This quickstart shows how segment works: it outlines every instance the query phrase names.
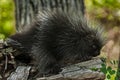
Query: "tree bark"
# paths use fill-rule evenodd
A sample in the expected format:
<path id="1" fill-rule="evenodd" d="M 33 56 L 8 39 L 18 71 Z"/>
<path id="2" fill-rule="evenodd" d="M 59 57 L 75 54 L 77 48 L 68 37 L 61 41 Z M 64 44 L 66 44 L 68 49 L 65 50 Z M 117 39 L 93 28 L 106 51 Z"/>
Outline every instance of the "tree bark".
<path id="1" fill-rule="evenodd" d="M 88 61 L 84 62 L 83 62 L 76 64 L 68 66 L 63 68 L 62 72 L 59 73 L 59 74 L 47 77 L 43 77 L 35 79 L 31 79 L 34 80 L 103 80 L 105 79 L 105 75 L 102 73 L 98 71 L 94 71 L 90 69 L 95 68 L 99 68 L 97 69 L 101 68 L 102 61 L 99 59 L 95 59 L 91 60 Z M 10 77 L 7 78 L 7 80 L 28 80 L 28 79 L 30 68 L 29 66 L 25 67 L 27 66 L 20 66 L 14 71 L 16 72 L 12 72 L 10 76 Z"/>
<path id="2" fill-rule="evenodd" d="M 39 11 L 48 10 L 54 11 L 55 10 L 60 10 L 66 12 L 70 10 L 75 10 L 81 12 L 83 15 L 84 13 L 84 7 L 85 9 L 84 4 L 84 0 L 14 0 L 15 4 L 15 9 L 16 7 L 15 11 L 16 15 L 15 13 L 16 19 L 16 27 L 17 31 L 21 31 L 23 28 L 24 27 L 32 22 L 33 19 Z"/>

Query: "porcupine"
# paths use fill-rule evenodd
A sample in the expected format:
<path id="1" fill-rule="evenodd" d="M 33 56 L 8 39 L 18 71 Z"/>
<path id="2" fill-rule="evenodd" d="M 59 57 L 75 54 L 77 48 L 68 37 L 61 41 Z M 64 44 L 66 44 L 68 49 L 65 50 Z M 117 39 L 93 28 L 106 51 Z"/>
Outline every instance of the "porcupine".
<path id="1" fill-rule="evenodd" d="M 73 13 L 75 12 L 69 13 L 71 12 L 66 13 L 62 12 L 49 12 L 45 11 L 38 14 L 37 18 L 28 26 L 30 27 L 26 29 L 19 33 L 17 33 L 11 36 L 7 39 L 7 43 L 14 48 L 20 51 L 23 54 L 21 54 L 15 58 L 18 59 L 24 62 L 28 63 L 31 59 L 35 60 L 35 61 L 34 65 L 37 66 L 38 74 L 42 75 L 55 74 L 59 73 L 61 71 L 61 67 L 66 66 L 66 64 L 71 63 L 79 62 L 88 60 L 100 54 L 100 49 L 101 49 L 103 45 L 102 31 L 100 28 L 94 27 L 93 29 L 92 25 L 90 25 L 84 17 L 78 13 Z"/>

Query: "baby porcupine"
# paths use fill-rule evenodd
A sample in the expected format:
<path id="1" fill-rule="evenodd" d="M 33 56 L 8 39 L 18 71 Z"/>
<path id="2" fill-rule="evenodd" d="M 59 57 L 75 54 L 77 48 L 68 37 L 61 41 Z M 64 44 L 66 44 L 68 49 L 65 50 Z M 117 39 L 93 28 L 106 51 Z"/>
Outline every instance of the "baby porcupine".
<path id="1" fill-rule="evenodd" d="M 37 63 L 34 63 L 38 70 L 39 75 L 55 74 L 59 73 L 61 71 L 61 67 L 65 66 L 65 64 L 79 62 L 91 59 L 91 58 L 96 56 L 100 54 L 100 50 L 103 45 L 103 39 L 101 36 L 101 29 L 90 27 L 93 25 L 89 25 L 85 19 L 84 20 L 83 16 L 78 13 L 73 13 L 67 12 L 69 13 L 59 12 L 49 12 L 45 11 L 45 12 L 38 14 L 37 19 L 32 23 L 31 23 L 30 27 L 26 29 L 21 32 L 11 36 L 7 39 L 7 43 L 14 48 L 20 51 L 23 54 L 21 54 L 15 58 L 18 59 L 24 62 L 28 63 L 30 59 L 36 60 L 34 61 Z"/>

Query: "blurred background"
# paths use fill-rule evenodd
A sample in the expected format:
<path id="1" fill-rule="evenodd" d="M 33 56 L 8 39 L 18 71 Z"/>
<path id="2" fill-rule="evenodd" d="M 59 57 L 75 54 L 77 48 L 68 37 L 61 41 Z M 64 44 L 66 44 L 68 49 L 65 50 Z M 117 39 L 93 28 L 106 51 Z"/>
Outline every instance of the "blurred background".
<path id="1" fill-rule="evenodd" d="M 4 38 L 7 37 L 12 34 L 15 33 L 15 24 L 14 11 L 14 5 L 13 0 L 0 0 L 0 38 Z"/>
<path id="2" fill-rule="evenodd" d="M 120 0 L 84 0 L 85 8 L 85 14 L 87 17 L 88 18 L 92 20 L 94 20 L 98 22 L 104 27 L 106 31 L 111 33 L 113 32 L 111 30 L 115 31 L 115 32 L 119 31 L 120 27 Z M 7 37 L 12 34 L 15 33 L 15 12 L 14 14 L 15 10 L 15 5 L 13 0 L 0 0 L 0 38 L 4 38 Z M 112 34 L 111 35 L 112 38 L 115 33 L 114 32 L 112 36 Z"/>

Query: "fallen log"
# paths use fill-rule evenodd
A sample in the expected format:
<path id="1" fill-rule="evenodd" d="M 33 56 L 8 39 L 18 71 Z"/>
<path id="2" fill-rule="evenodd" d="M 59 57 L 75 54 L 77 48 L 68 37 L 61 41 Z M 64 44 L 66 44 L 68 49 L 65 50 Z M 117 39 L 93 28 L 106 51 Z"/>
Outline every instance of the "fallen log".
<path id="1" fill-rule="evenodd" d="M 87 61 L 72 65 L 65 67 L 61 70 L 63 71 L 59 73 L 59 74 L 47 77 L 44 77 L 38 78 L 35 80 L 104 80 L 105 76 L 102 72 L 92 70 L 92 68 L 100 68 L 102 63 L 103 62 L 99 59 L 95 59 Z M 19 66 L 16 70 L 15 72 L 11 73 L 11 74 L 7 80 L 27 80 L 29 75 L 30 67 L 26 66 L 28 67 L 24 66 Z"/>

